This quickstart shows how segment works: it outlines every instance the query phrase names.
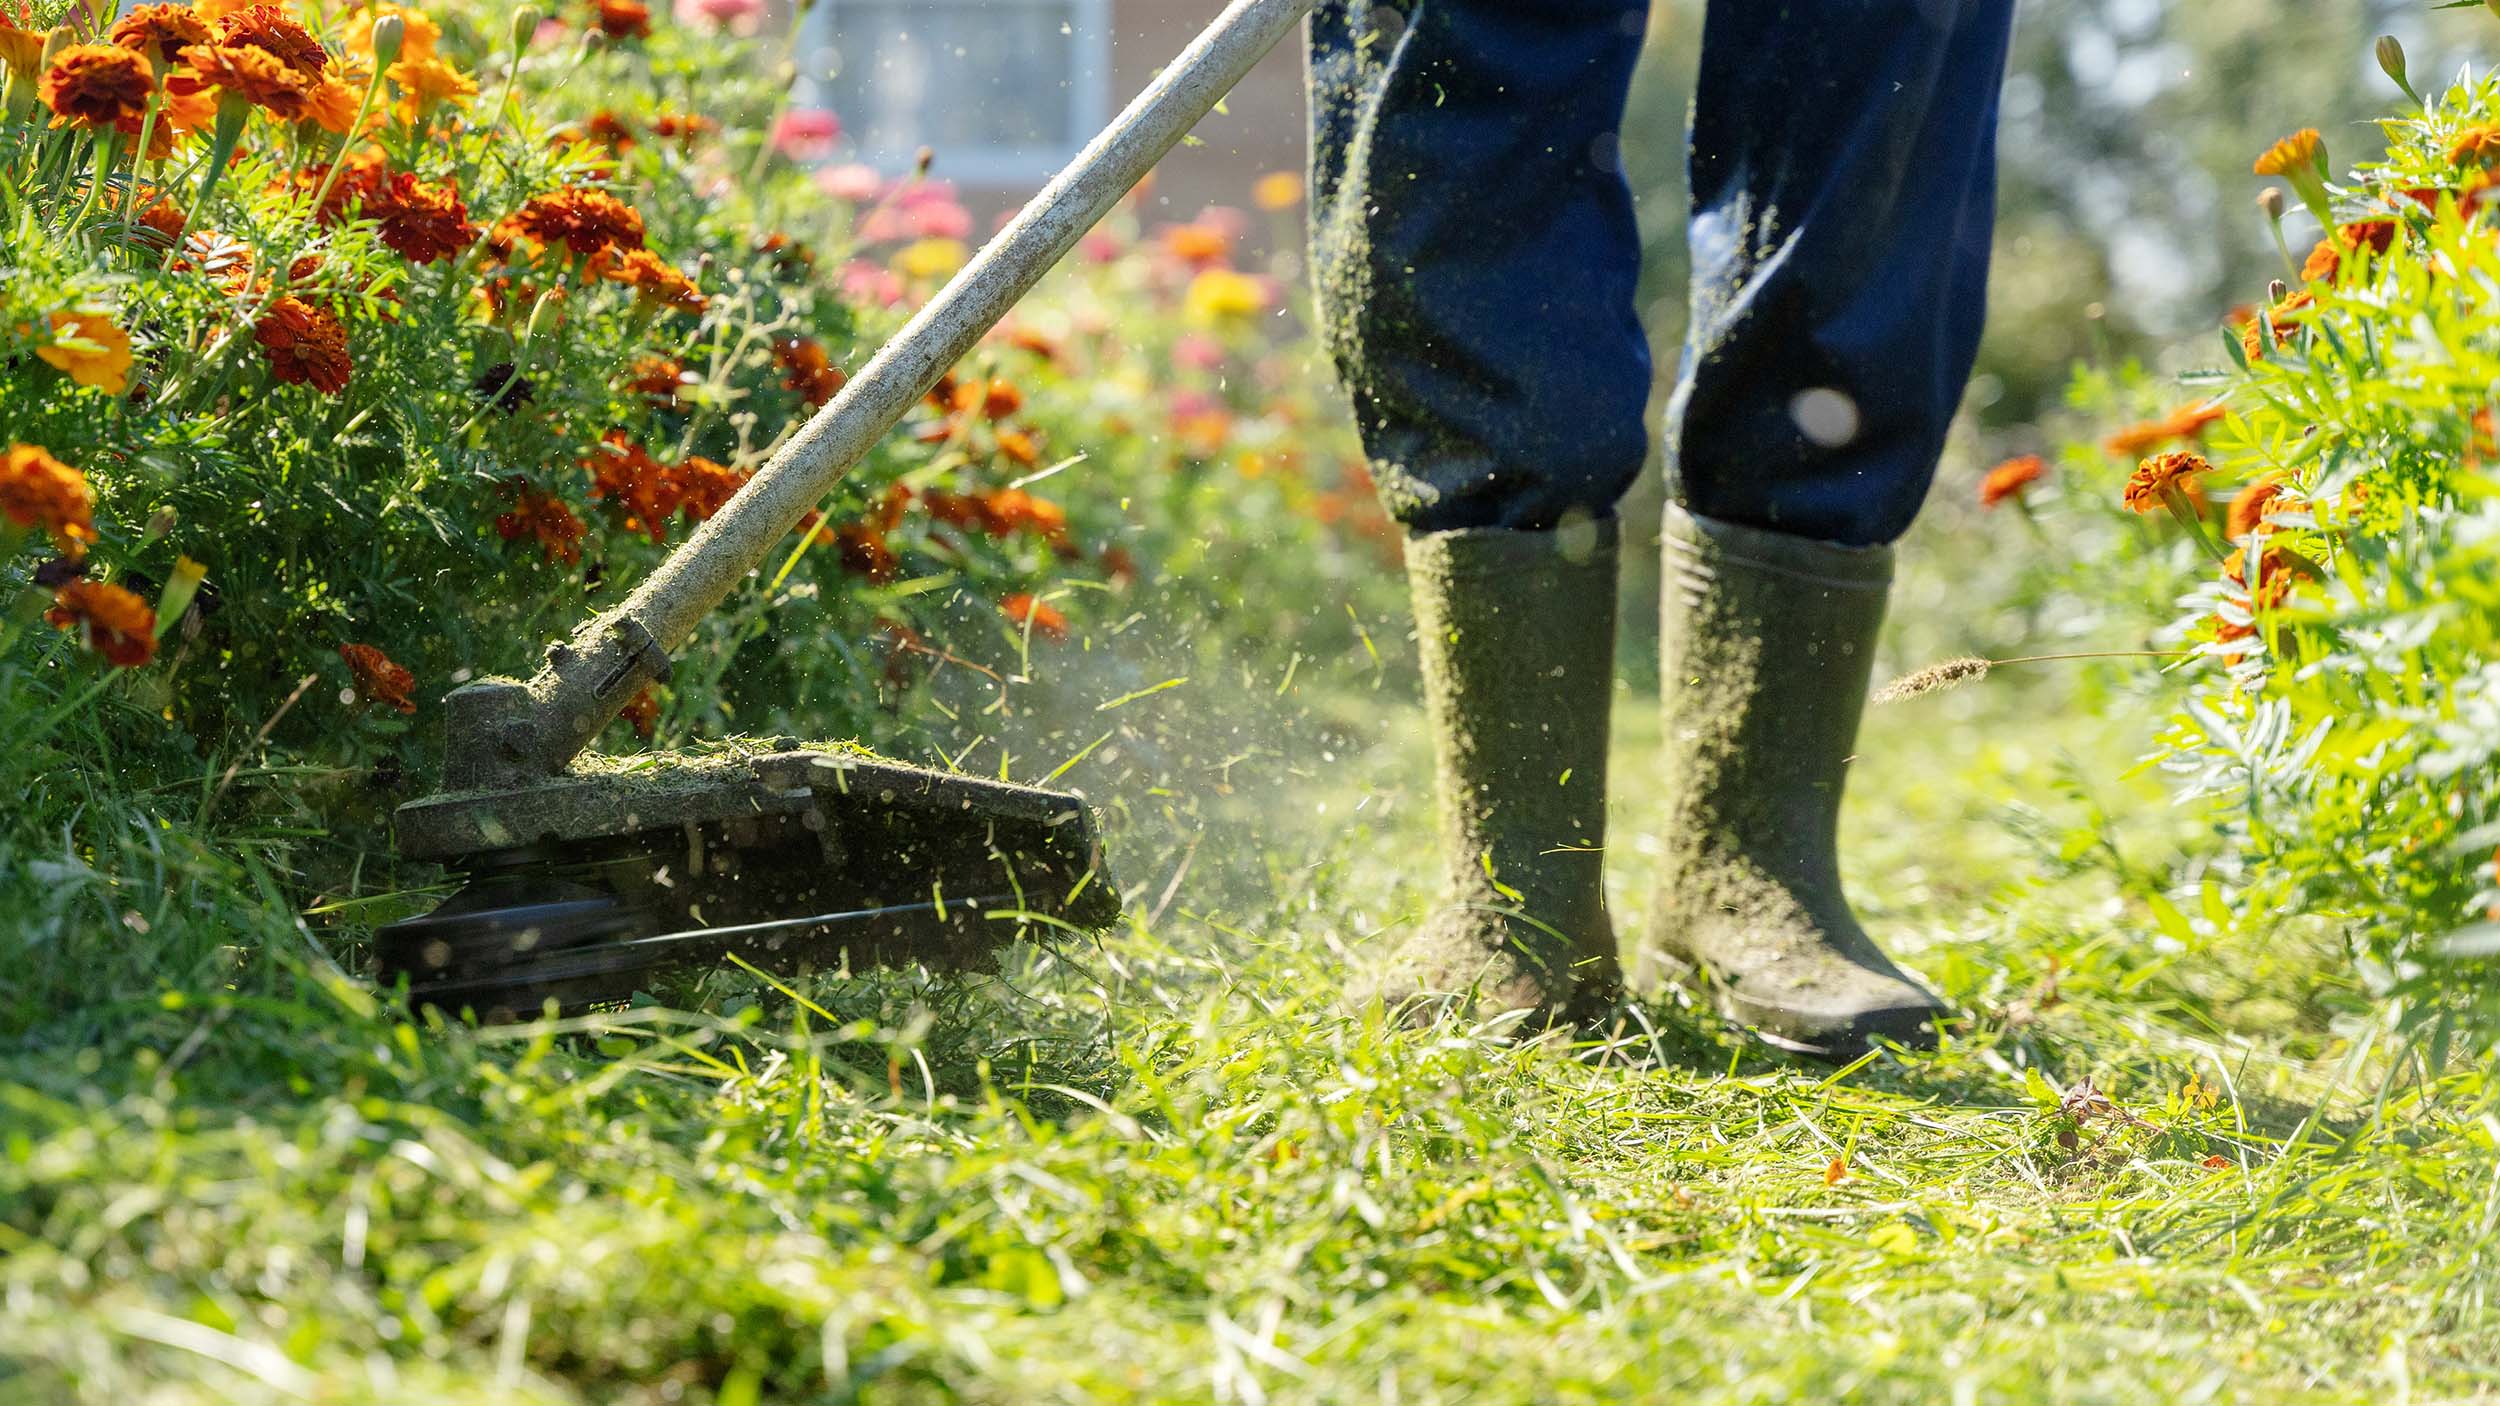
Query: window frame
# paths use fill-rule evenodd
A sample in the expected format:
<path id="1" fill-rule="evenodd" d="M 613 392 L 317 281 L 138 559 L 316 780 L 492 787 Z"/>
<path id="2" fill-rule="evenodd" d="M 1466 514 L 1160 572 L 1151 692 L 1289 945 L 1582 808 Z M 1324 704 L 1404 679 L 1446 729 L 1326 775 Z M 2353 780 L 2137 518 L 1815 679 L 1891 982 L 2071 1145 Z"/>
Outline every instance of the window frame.
<path id="1" fill-rule="evenodd" d="M 1113 81 L 1112 23 L 1115 0 L 878 0 L 875 8 L 897 7 L 913 11 L 998 11 L 1004 9 L 1066 9 L 1070 15 L 1073 67 L 1065 87 L 1070 141 L 1063 146 L 938 148 L 938 174 L 961 185 L 977 187 L 1039 186 L 1071 160 L 1110 119 Z M 819 0 L 805 22 L 811 32 L 801 34 L 801 54 L 834 47 L 835 13 L 852 0 Z M 850 118 L 833 99 L 833 79 L 804 73 L 799 81 L 815 92 L 814 104 L 832 109 L 848 125 Z M 877 163 L 864 151 L 857 159 Z"/>

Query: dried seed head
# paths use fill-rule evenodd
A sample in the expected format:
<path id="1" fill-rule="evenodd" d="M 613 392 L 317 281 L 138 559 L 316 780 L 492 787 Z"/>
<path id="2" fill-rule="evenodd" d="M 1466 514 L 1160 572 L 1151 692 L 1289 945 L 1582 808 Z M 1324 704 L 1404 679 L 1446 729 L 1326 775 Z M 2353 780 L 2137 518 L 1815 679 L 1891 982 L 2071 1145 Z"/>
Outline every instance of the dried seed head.
<path id="1" fill-rule="evenodd" d="M 1878 705 L 1898 702 L 1958 687 L 1985 678 L 1991 669 L 1991 661 L 1975 657 L 1964 657 L 1941 662 L 1895 680 L 1876 692 L 1871 701 Z"/>
<path id="2" fill-rule="evenodd" d="M 2257 199 L 2258 205 L 2270 220 L 2279 221 L 2283 218 L 2286 207 L 2286 199 L 2280 187 L 2269 186 L 2262 190 Z"/>

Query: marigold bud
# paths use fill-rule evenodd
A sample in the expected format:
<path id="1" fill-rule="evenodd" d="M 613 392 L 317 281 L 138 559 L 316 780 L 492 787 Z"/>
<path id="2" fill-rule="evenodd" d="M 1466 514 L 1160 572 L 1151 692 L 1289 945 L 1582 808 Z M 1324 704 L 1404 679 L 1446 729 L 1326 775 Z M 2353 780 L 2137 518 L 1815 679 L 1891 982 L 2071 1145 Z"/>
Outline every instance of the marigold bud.
<path id="1" fill-rule="evenodd" d="M 565 293 L 562 288 L 550 288 L 536 300 L 515 350 L 525 350 L 554 319 L 561 316 Z"/>
<path id="2" fill-rule="evenodd" d="M 406 36 L 406 22 L 399 14 L 387 14 L 375 21 L 371 31 L 371 41 L 377 69 L 387 68 L 397 61 L 404 47 Z"/>
<path id="3" fill-rule="evenodd" d="M 156 635 L 159 639 L 181 622 L 196 596 L 206 573 L 206 566 L 186 556 L 179 556 L 157 603 Z"/>
<path id="4" fill-rule="evenodd" d="M 2400 41 L 2394 35 L 2380 35 L 2376 41 L 2375 50 L 2377 61 L 2384 72 L 2401 88 L 2408 92 L 2412 91 L 2408 76 L 2406 54 Z"/>
<path id="5" fill-rule="evenodd" d="M 534 5 L 523 5 L 514 9 L 508 31 L 508 38 L 516 53 L 526 51 L 543 19 L 542 12 Z"/>
<path id="6" fill-rule="evenodd" d="M 2279 187 L 2270 186 L 2263 189 L 2257 198 L 2257 204 L 2270 220 L 2279 222 L 2283 218 L 2286 207 L 2285 196 Z"/>

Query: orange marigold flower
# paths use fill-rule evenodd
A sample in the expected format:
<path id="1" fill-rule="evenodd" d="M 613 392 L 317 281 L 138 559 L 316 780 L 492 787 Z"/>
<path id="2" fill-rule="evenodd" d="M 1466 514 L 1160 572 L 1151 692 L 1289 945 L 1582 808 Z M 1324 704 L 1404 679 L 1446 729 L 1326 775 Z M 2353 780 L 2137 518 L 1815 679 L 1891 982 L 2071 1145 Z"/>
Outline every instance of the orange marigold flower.
<path id="1" fill-rule="evenodd" d="M 653 118 L 651 125 L 652 134 L 656 137 L 690 141 L 717 129 L 718 123 L 702 115 L 661 113 Z"/>
<path id="2" fill-rule="evenodd" d="M 1232 251 L 1232 237 L 1228 231 L 1211 223 L 1196 222 L 1169 226 L 1162 232 L 1162 243 L 1169 253 L 1189 263 L 1203 265 L 1223 262 L 1229 259 Z"/>
<path id="3" fill-rule="evenodd" d="M 777 273 L 785 277 L 802 277 L 814 269 L 817 255 L 807 245 L 783 233 L 773 232 L 756 241 L 753 247 L 756 253 L 770 257 Z"/>
<path id="4" fill-rule="evenodd" d="M 81 579 L 60 586 L 45 619 L 63 630 L 83 629 L 87 645 L 113 665 L 128 668 L 147 664 L 156 651 L 155 612 L 137 595 L 118 585 Z"/>
<path id="5" fill-rule="evenodd" d="M 396 16 L 403 24 L 401 48 L 396 58 L 403 60 L 433 58 L 441 33 L 440 26 L 420 9 L 396 4 L 382 4 L 356 13 L 349 18 L 345 31 L 346 48 L 374 58 L 373 29 L 385 17 Z"/>
<path id="6" fill-rule="evenodd" d="M 328 188 L 321 207 L 316 214 L 317 222 L 326 226 L 336 223 L 378 196 L 392 179 L 384 153 L 371 149 L 349 155 L 332 181 L 328 164 L 313 164 L 302 167 L 289 178 L 294 189 L 307 194 Z"/>
<path id="7" fill-rule="evenodd" d="M 2265 530 L 2264 514 L 2281 495 L 2284 489 L 2283 476 L 2279 471 L 2261 476 L 2235 496 L 2226 512 L 2225 537 L 2231 540 L 2239 540 Z"/>
<path id="8" fill-rule="evenodd" d="M 83 475 L 39 447 L 16 442 L 0 458 L 0 518 L 16 530 L 43 530 L 59 553 L 73 561 L 83 557 L 87 544 L 97 539 L 92 523 L 92 497 Z"/>
<path id="9" fill-rule="evenodd" d="M 1017 325 L 1007 332 L 1007 339 L 1011 345 L 1030 353 L 1047 362 L 1057 362 L 1063 354 L 1060 344 L 1054 339 L 1045 334 L 1024 325 Z"/>
<path id="10" fill-rule="evenodd" d="M 363 104 L 367 83 L 367 75 L 333 65 L 316 79 L 307 94 L 305 115 L 308 120 L 334 135 L 348 135 Z"/>
<path id="11" fill-rule="evenodd" d="M 1275 171 L 1263 175 L 1252 185 L 1252 200 L 1260 209 L 1273 212 L 1289 209 L 1299 203 L 1303 196 L 1303 179 L 1300 173 L 1292 171 Z"/>
<path id="12" fill-rule="evenodd" d="M 630 701 L 619 710 L 618 717 L 629 725 L 640 739 L 649 740 L 655 735 L 660 708 L 659 700 L 653 685 L 645 684 Z"/>
<path id="13" fill-rule="evenodd" d="M 1979 502 L 1985 507 L 1995 507 L 2009 499 L 2019 499 L 2032 484 L 2045 478 L 2048 472 L 2046 461 L 2039 455 L 2024 455 L 2006 460 L 1990 470 L 1983 478 L 1978 489 Z"/>
<path id="14" fill-rule="evenodd" d="M 1019 626 L 1041 634 L 1055 642 L 1065 641 L 1068 634 L 1068 622 L 1063 613 L 1029 593 L 1013 593 L 1000 600 L 1000 609 L 1008 618 Z"/>
<path id="15" fill-rule="evenodd" d="M 681 489 L 674 475 L 619 429 L 612 429 L 604 436 L 600 445 L 580 463 L 592 475 L 591 497 L 613 501 L 626 512 L 625 529 L 644 533 L 655 544 L 666 541 L 667 523 L 681 503 Z"/>
<path id="16" fill-rule="evenodd" d="M 364 198 L 365 215 L 380 221 L 379 241 L 414 263 L 423 264 L 449 259 L 477 240 L 479 233 L 457 191 L 449 185 L 426 185 L 409 172 L 398 172 Z"/>
<path id="17" fill-rule="evenodd" d="M 2235 549 L 2222 563 L 2222 575 L 2255 608 L 2273 609 L 2280 606 L 2305 572 L 2306 563 L 2299 558 L 2269 546 L 2259 557 L 2259 581 L 2252 591 L 2246 573 L 2246 549 Z"/>
<path id="18" fill-rule="evenodd" d="M 649 7 L 638 0 L 593 0 L 594 22 L 602 33 L 613 40 L 648 38 L 651 32 Z"/>
<path id="19" fill-rule="evenodd" d="M 18 26 L 5 10 L 0 10 L 0 69 L 4 69 L 6 75 L 30 81 L 39 76 L 42 51 L 52 30 L 28 30 Z"/>
<path id="20" fill-rule="evenodd" d="M 343 325 L 329 309 L 288 294 L 275 300 L 254 327 L 255 340 L 264 348 L 274 379 L 285 384 L 309 384 L 322 393 L 337 394 L 347 386 L 354 368 Z"/>
<path id="21" fill-rule="evenodd" d="M 631 250 L 643 247 L 645 229 L 639 212 L 605 191 L 583 188 L 568 188 L 533 198 L 511 217 L 514 228 L 542 247 L 562 243 L 573 257 L 586 260 L 611 250 Z"/>
<path id="22" fill-rule="evenodd" d="M 2482 124 L 2465 129 L 2452 140 L 2447 155 L 2451 163 L 2460 166 L 2488 166 L 2500 158 L 2500 124 Z"/>
<path id="23" fill-rule="evenodd" d="M 225 15 L 216 21 L 213 44 L 254 48 L 271 55 L 308 82 L 319 77 L 329 58 L 324 48 L 302 24 L 276 5 L 258 4 Z"/>
<path id="24" fill-rule="evenodd" d="M 699 315 L 708 307 L 708 300 L 689 276 L 647 248 L 627 250 L 620 256 L 600 255 L 592 260 L 586 271 L 608 280 L 632 286 L 640 298 L 654 306 Z"/>
<path id="25" fill-rule="evenodd" d="M 672 485 L 687 516 L 696 521 L 706 520 L 722 509 L 748 481 L 750 474 L 699 456 L 691 456 L 670 469 Z"/>
<path id="26" fill-rule="evenodd" d="M 314 82 L 262 48 L 245 45 L 212 44 L 190 46 L 181 51 L 188 73 L 177 73 L 168 80 L 168 92 L 186 96 L 215 91 L 245 100 L 284 120 L 293 121 L 305 116 Z"/>
<path id="27" fill-rule="evenodd" d="M 159 72 L 177 63 L 182 48 L 210 42 L 211 32 L 207 23 L 189 6 L 180 4 L 147 4 L 138 6 L 114 25 L 108 34 L 114 44 L 146 56 Z"/>
<path id="28" fill-rule="evenodd" d="M 630 149 L 635 143 L 634 131 L 629 123 L 612 111 L 602 108 L 584 122 L 583 134 L 589 140 L 620 153 Z"/>
<path id="29" fill-rule="evenodd" d="M 2279 348 L 2289 341 L 2294 329 L 2306 319 L 2306 310 L 2314 306 L 2315 296 L 2305 289 L 2291 293 L 2261 316 L 2251 320 L 2241 328 L 2241 347 L 2251 362 L 2264 360 L 2270 345 Z"/>
<path id="30" fill-rule="evenodd" d="M 982 500 L 941 490 L 930 490 L 921 496 L 929 515 L 935 520 L 965 530 L 988 530 L 988 521 Z"/>
<path id="31" fill-rule="evenodd" d="M 155 86 L 154 75 L 145 58 L 117 45 L 86 44 L 62 49 L 40 79 L 37 94 L 54 115 L 51 126 L 71 125 L 89 130 L 140 122 Z"/>
<path id="32" fill-rule="evenodd" d="M 1020 429 L 1001 429 L 996 436 L 997 449 L 1001 455 L 1021 467 L 1030 468 L 1038 465 L 1040 457 L 1040 446 L 1033 433 Z"/>
<path id="33" fill-rule="evenodd" d="M 445 102 L 463 106 L 477 95 L 478 89 L 474 80 L 440 59 L 433 57 L 414 59 L 403 57 L 385 72 L 402 96 L 398 111 L 403 120 L 416 122 Z"/>
<path id="34" fill-rule="evenodd" d="M 130 337 L 106 315 L 97 312 L 65 311 L 50 314 L 51 343 L 36 350 L 37 357 L 67 374 L 77 383 L 117 395 L 126 390 L 134 360 Z"/>
<path id="35" fill-rule="evenodd" d="M 2254 175 L 2292 176 L 2322 165 L 2325 157 L 2322 139 L 2317 129 L 2305 128 L 2278 141 L 2257 159 L 2253 167 Z"/>
<path id="36" fill-rule="evenodd" d="M 977 393 L 977 403 L 984 415 L 993 420 L 1005 419 L 1021 409 L 1024 402 L 1023 394 L 1011 382 L 993 377 L 985 385 L 973 388 Z"/>
<path id="37" fill-rule="evenodd" d="M 180 240 L 187 222 L 187 214 L 169 197 L 158 195 L 139 212 L 138 223 L 158 237 L 159 247 L 170 249 Z"/>
<path id="38" fill-rule="evenodd" d="M 684 371 L 681 363 L 675 359 L 655 354 L 647 354 L 637 358 L 627 375 L 626 389 L 662 402 L 674 402 L 683 383 Z"/>
<path id="39" fill-rule="evenodd" d="M 159 128 L 175 135 L 184 135 L 205 130 L 211 127 L 217 115 L 217 98 L 214 90 L 184 92 L 174 89 L 170 78 L 158 116 Z"/>
<path id="40" fill-rule="evenodd" d="M 1066 536 L 1067 520 L 1066 510 L 1056 503 L 1020 489 L 1008 488 L 987 495 L 979 501 L 986 526 L 993 534 L 1002 536 L 1020 530 L 1028 530 L 1056 542 Z"/>
<path id="41" fill-rule="evenodd" d="M 392 660 L 379 647 L 358 643 L 340 645 L 337 652 L 350 668 L 355 690 L 366 701 L 390 706 L 403 713 L 413 714 L 417 709 L 409 695 L 416 682 L 412 672 Z"/>
<path id="42" fill-rule="evenodd" d="M 2173 490 L 2186 491 L 2195 478 L 2212 471 L 2212 465 L 2200 455 L 2186 451 L 2172 451 L 2144 459 L 2131 477 L 2124 491 L 2124 505 L 2137 513 L 2149 513 L 2164 507 L 2166 491 Z"/>
<path id="43" fill-rule="evenodd" d="M 2304 281 L 2333 281 L 2340 271 L 2344 255 L 2366 249 L 2382 255 L 2392 248 L 2400 230 L 2399 222 L 2389 218 L 2377 218 L 2349 223 L 2339 227 L 2330 238 L 2321 240 L 2308 255 L 2301 272 Z"/>
<path id="44" fill-rule="evenodd" d="M 514 508 L 496 517 L 494 527 L 506 542 L 527 536 L 538 541 L 545 559 L 572 563 L 580 561 L 580 545 L 587 529 L 568 504 L 553 495 L 542 493 L 518 478 L 510 485 L 516 499 Z"/>
<path id="45" fill-rule="evenodd" d="M 887 541 L 884 531 L 872 522 L 852 522 L 837 529 L 836 538 L 842 570 L 877 583 L 892 582 L 899 574 L 899 560 Z"/>
<path id="46" fill-rule="evenodd" d="M 790 337 L 775 343 L 774 356 L 786 373 L 781 386 L 799 394 L 811 407 L 820 407 L 829 402 L 847 381 L 846 373 L 831 365 L 827 352 L 814 338 Z"/>
<path id="47" fill-rule="evenodd" d="M 2133 423 L 2112 434 L 2105 442 L 2106 451 L 2118 457 L 2138 457 L 2175 440 L 2193 440 L 2201 438 L 2204 430 L 2228 413 L 2219 401 L 2193 402 L 2157 419 Z"/>

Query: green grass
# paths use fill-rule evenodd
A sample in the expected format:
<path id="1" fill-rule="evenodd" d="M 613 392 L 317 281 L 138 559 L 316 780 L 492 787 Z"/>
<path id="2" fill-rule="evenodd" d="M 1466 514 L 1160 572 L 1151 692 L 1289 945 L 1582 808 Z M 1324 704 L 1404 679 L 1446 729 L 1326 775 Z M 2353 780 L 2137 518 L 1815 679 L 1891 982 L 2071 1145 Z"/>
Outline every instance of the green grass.
<path id="1" fill-rule="evenodd" d="M 1381 746 L 1290 787 L 1300 847 L 1271 832 L 1265 906 L 1214 915 L 1179 896 L 1158 924 L 967 986 L 883 975 L 786 994 L 733 971 L 673 995 L 713 1014 L 645 1011 L 537 1030 L 422 1031 L 393 1021 L 276 907 L 233 904 L 192 921 L 225 925 L 226 969 L 167 973 L 161 997 L 91 1001 L 28 1028 L 0 1059 L 0 1398 L 13 1402 L 244 1401 L 1900 1401 L 2451 1400 L 2500 1395 L 2500 1130 L 2486 1077 L 2392 1057 L 2322 939 L 2162 888 L 2187 823 L 2107 760 L 2128 745 L 2063 688 L 1954 694 L 1876 716 L 1853 809 L 1853 872 L 1887 934 L 1972 1015 L 1943 1053 L 1835 1071 L 1759 1056 L 1697 1012 L 1650 1007 L 1577 1049 L 1453 1025 L 1408 1031 L 1336 1000 L 1336 984 L 1420 898 L 1407 867 L 1424 819 L 1412 742 Z M 1618 872 L 1627 927 L 1640 910 L 1645 709 L 1626 706 Z M 249 890 L 248 876 L 208 851 L 163 861 L 196 892 Z M 2057 1105 L 2087 1079 L 2125 1111 L 2071 1123 Z M 184 923 L 174 897 L 136 949 Z"/>

